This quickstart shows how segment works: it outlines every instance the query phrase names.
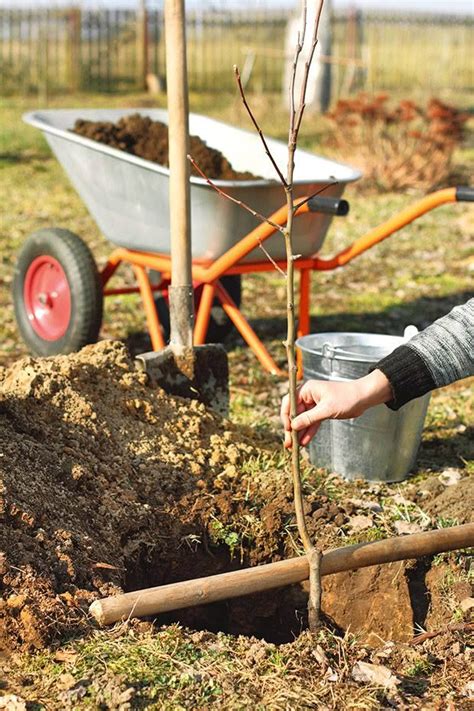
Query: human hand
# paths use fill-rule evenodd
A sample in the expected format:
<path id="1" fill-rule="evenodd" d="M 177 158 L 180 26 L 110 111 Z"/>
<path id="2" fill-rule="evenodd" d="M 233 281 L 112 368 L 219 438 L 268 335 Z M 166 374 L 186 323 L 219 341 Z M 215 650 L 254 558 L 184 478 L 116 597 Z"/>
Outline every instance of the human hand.
<path id="1" fill-rule="evenodd" d="M 347 419 L 359 416 L 370 407 L 392 399 L 392 393 L 389 381 L 381 371 L 375 370 L 368 375 L 353 381 L 342 382 L 310 380 L 299 387 L 297 391 L 297 416 L 290 422 L 290 405 L 289 394 L 282 399 L 280 415 L 285 431 L 284 446 L 291 449 L 292 441 L 291 430 L 297 431 L 299 443 L 303 446 L 307 445 L 317 432 L 322 421 L 326 419 Z"/>

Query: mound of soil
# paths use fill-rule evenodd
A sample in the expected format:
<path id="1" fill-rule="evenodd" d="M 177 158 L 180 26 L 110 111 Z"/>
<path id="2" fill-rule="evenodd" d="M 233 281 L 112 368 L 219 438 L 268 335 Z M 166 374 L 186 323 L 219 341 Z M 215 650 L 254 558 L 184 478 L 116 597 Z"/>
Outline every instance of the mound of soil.
<path id="1" fill-rule="evenodd" d="M 224 420 L 200 403 L 171 396 L 149 384 L 146 375 L 136 368 L 123 343 L 104 341 L 72 355 L 43 359 L 26 358 L 0 371 L 0 630 L 6 649 L 16 644 L 39 648 L 71 632 L 89 628 L 88 604 L 99 596 L 187 579 L 294 556 L 296 531 L 290 481 L 278 461 L 281 446 L 276 438 Z M 359 632 L 377 644 L 381 638 L 410 639 L 415 624 L 426 620 L 427 606 L 417 613 L 415 597 L 426 597 L 426 568 L 397 563 L 333 576 L 324 580 L 324 610 L 338 628 Z M 291 641 L 305 626 L 306 598 L 304 587 L 296 586 L 264 595 L 238 599 L 160 617 L 161 624 L 177 620 L 192 628 L 260 636 L 273 642 Z M 352 484 L 335 499 L 315 480 L 307 485 L 305 506 L 310 533 L 324 547 L 341 545 L 339 535 L 358 508 L 350 498 Z"/>
<path id="2" fill-rule="evenodd" d="M 288 551 L 280 533 L 292 515 L 292 489 L 281 473 L 260 480 L 242 466 L 268 449 L 257 433 L 222 419 L 197 402 L 174 398 L 148 385 L 144 374 L 138 371 L 122 343 L 105 341 L 73 355 L 44 359 L 27 358 L 0 372 L 0 500 L 5 523 L 0 532 L 0 611 L 7 636 L 39 647 L 74 626 L 83 625 L 88 604 L 96 596 L 203 575 L 277 559 L 294 551 Z M 318 525 L 340 511 L 336 505 Z M 240 632 L 249 623 L 247 614 L 241 620 Z M 314 496 L 312 506 L 318 510 L 322 502 Z"/>
<path id="3" fill-rule="evenodd" d="M 108 145 L 164 166 L 169 167 L 168 138 L 168 128 L 165 124 L 137 114 L 121 118 L 117 123 L 107 122 L 96 122 L 80 119 L 76 121 L 73 132 L 88 138 Z M 220 151 L 210 147 L 200 138 L 196 136 L 190 136 L 190 152 L 197 164 L 209 179 L 234 180 L 251 180 L 258 179 L 252 173 L 235 171 L 230 163 Z M 191 171 L 193 175 L 199 176 L 198 171 L 191 165 Z"/>

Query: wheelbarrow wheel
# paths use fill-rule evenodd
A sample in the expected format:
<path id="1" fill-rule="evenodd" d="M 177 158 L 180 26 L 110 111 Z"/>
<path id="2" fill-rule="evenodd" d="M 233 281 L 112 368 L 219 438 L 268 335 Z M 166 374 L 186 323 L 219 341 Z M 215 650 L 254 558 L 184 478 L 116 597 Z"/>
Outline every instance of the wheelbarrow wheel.
<path id="1" fill-rule="evenodd" d="M 87 245 L 75 234 L 65 229 L 55 228 L 46 228 L 31 234 L 25 242 L 19 254 L 13 278 L 13 298 L 16 318 L 21 336 L 33 354 L 43 356 L 71 353 L 97 340 L 102 321 L 103 295 L 99 274 L 93 257 Z"/>
<path id="2" fill-rule="evenodd" d="M 212 343 L 221 343 L 232 330 L 233 324 L 225 313 L 219 300 L 215 297 L 211 311 L 211 315 L 205 342 Z M 167 297 L 160 294 L 155 299 L 155 303 L 164 334 L 165 340 L 169 340 L 170 332 L 170 327 L 169 306 Z M 230 275 L 221 278 L 221 283 L 239 308 L 241 304 L 241 275 Z M 201 296 L 202 286 L 198 286 L 194 291 L 195 307 L 197 312 Z"/>

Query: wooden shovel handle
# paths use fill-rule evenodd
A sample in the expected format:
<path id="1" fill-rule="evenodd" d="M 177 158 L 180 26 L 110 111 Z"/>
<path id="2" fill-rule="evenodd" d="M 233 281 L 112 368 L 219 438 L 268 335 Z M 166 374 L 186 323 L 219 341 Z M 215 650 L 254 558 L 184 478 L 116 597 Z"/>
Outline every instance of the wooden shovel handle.
<path id="1" fill-rule="evenodd" d="M 300 582 L 307 579 L 309 568 L 306 555 L 278 562 L 221 574 L 132 592 L 95 601 L 90 607 L 90 614 L 102 625 L 110 624 L 127 618 L 155 615 L 169 611 L 247 595 Z M 324 554 L 321 563 L 321 574 L 327 575 L 374 565 L 415 558 L 474 546 L 474 523 L 447 528 L 391 538 L 371 543 L 364 543 L 332 550 Z"/>

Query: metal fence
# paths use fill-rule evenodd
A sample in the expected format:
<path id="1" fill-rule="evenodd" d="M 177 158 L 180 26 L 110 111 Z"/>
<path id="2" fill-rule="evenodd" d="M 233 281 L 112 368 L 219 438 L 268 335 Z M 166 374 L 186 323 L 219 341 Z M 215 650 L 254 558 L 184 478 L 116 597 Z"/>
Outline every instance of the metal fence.
<path id="1" fill-rule="evenodd" d="M 366 13 L 354 12 L 333 15 L 332 25 L 333 45 L 335 63 L 334 82 L 334 93 L 348 93 L 356 88 L 371 91 L 404 91 L 421 90 L 427 93 L 434 93 L 447 89 L 458 91 L 474 91 L 474 17 L 441 15 Z"/>
<path id="2" fill-rule="evenodd" d="M 131 10 L 84 9 L 68 8 L 31 10 L 0 8 L 0 94 L 52 93 L 77 90 L 108 92 L 131 91 L 144 88 L 151 81 L 155 89 L 163 88 L 165 72 L 164 24 L 162 8 L 146 12 Z M 332 52 L 325 60 L 332 65 L 332 98 L 358 90 L 410 90 L 419 87 L 434 92 L 447 88 L 465 90 L 474 87 L 474 64 L 471 56 L 474 43 L 474 21 L 472 17 L 458 18 L 442 16 L 394 16 L 350 12 L 334 14 L 332 18 Z M 250 90 L 276 92 L 281 90 L 285 63 L 285 34 L 290 10 L 201 9 L 187 13 L 189 82 L 191 90 L 220 91 L 233 88 L 232 64 L 238 62 Z"/>

